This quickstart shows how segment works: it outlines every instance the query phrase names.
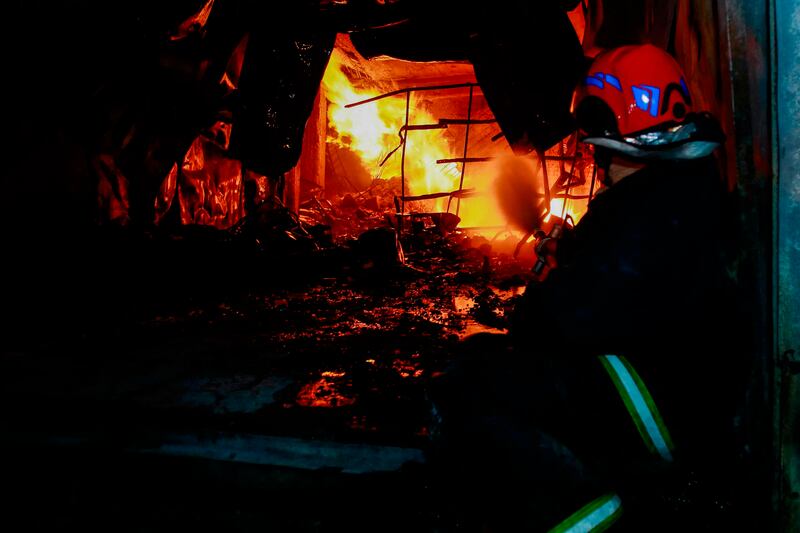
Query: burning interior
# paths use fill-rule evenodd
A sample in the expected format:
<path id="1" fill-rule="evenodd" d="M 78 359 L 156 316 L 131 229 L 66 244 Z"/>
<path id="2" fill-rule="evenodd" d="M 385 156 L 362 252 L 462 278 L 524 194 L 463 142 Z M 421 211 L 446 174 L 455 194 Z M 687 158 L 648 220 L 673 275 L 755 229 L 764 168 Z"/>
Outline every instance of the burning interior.
<path id="1" fill-rule="evenodd" d="M 357 237 L 361 231 L 389 224 L 397 229 L 435 225 L 445 231 L 457 229 L 490 237 L 524 230 L 502 211 L 493 183 L 503 162 L 515 154 L 494 116 L 468 60 L 418 62 L 382 56 L 366 60 L 354 46 L 348 34 L 338 34 L 336 38 L 308 119 L 305 123 L 297 163 L 279 175 L 266 176 L 250 169 L 230 153 L 234 114 L 222 111 L 217 119 L 194 138 L 185 154 L 169 168 L 154 198 L 153 224 L 205 225 L 226 231 L 259 209 L 286 208 L 305 226 L 329 225 L 334 238 Z M 595 187 L 592 154 L 580 152 L 575 133 L 571 132 L 551 147 L 532 150 L 525 156 L 536 164 L 527 171 L 543 196 L 546 220 L 565 219 L 573 225 L 580 218 Z M 124 225 L 130 222 L 128 180 L 109 153 L 98 154 L 93 161 L 98 177 L 98 201 L 102 220 Z M 227 97 L 235 93 L 247 49 L 247 34 L 235 47 L 218 83 Z M 213 1 L 179 27 L 188 28 L 190 19 L 203 28 Z M 577 32 L 583 34 L 583 11 L 579 7 L 570 13 Z"/>
<path id="2" fill-rule="evenodd" d="M 12 264 L 6 302 L 13 310 L 3 364 L 5 404 L 25 406 L 8 412 L 10 447 L 45 472 L 46 490 L 19 469 L 14 481 L 29 509 L 44 500 L 63 518 L 41 517 L 42 524 L 108 521 L 142 508 L 131 528 L 183 527 L 187 516 L 217 525 L 313 531 L 380 525 L 401 501 L 381 502 L 373 488 L 387 486 L 412 496 L 394 531 L 440 531 L 445 500 L 427 494 L 424 452 L 434 430 L 426 386 L 452 363 L 464 338 L 479 332 L 504 333 L 524 288 L 546 268 L 544 241 L 582 219 L 592 198 L 603 193 L 591 147 L 578 141 L 571 110 L 573 89 L 598 49 L 649 41 L 678 56 L 700 107 L 716 114 L 729 134 L 720 168 L 731 189 L 754 187 L 755 175 L 768 175 L 767 132 L 741 116 L 744 99 L 764 96 L 754 88 L 736 100 L 731 83 L 743 84 L 729 66 L 745 52 L 730 44 L 732 2 L 501 1 L 478 9 L 450 0 L 431 3 L 416 0 L 291 2 L 279 12 L 269 3 L 231 0 L 183 0 L 169 4 L 55 3 L 40 14 L 33 5 L 14 4 L 13 16 L 42 35 L 44 52 L 6 53 L 20 105 L 10 105 L 5 227 Z M 762 272 L 759 245 L 741 259 L 747 273 Z M 768 485 L 766 468 L 755 469 L 754 493 Z M 768 493 L 754 495 L 761 517 L 768 513 Z M 764 408 L 766 394 L 756 388 L 753 411 Z M 757 301 L 766 289 L 753 280 L 749 295 Z M 102 466 L 105 458 L 120 469 L 117 480 Z M 18 50 L 17 37 L 8 35 L 5 50 Z M 766 382 L 767 368 L 757 367 L 753 379 Z M 769 456 L 763 424 L 759 452 Z M 354 512 L 346 494 L 366 503 Z M 120 502 L 100 487 L 119 487 Z M 768 323 L 763 308 L 754 330 Z M 770 218 L 753 206 L 749 217 Z"/>

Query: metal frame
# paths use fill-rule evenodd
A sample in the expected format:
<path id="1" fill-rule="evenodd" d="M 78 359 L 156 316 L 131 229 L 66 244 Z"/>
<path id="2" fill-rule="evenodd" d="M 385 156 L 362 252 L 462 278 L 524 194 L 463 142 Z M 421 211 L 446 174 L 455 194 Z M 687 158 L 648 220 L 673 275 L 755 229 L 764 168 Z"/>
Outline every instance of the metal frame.
<path id="1" fill-rule="evenodd" d="M 452 200 L 456 199 L 456 216 L 459 216 L 461 199 L 478 195 L 474 190 L 463 188 L 467 164 L 493 161 L 495 157 L 468 157 L 470 127 L 474 124 L 495 124 L 497 119 L 472 119 L 472 112 L 475 89 L 481 90 L 477 83 L 454 84 L 410 87 L 392 91 L 373 97 L 345 105 L 345 108 L 351 108 L 394 96 L 405 95 L 405 121 L 398 134 L 401 143 L 386 155 L 379 165 L 383 166 L 397 150 L 401 148 L 401 195 L 395 198 L 395 205 L 398 228 L 403 231 L 403 219 L 407 216 L 404 203 L 448 197 L 447 212 L 450 212 Z M 458 189 L 454 191 L 445 191 L 407 197 L 405 171 L 406 149 L 408 132 L 437 129 L 446 129 L 452 125 L 466 126 L 462 157 L 439 159 L 436 164 L 462 163 Z M 469 88 L 467 115 L 465 119 L 441 118 L 434 124 L 409 124 L 410 98 L 412 92 L 450 90 Z M 591 194 L 587 196 L 569 195 L 569 189 L 564 193 L 558 194 L 551 189 L 546 161 L 560 161 L 563 170 L 564 162 L 572 162 L 574 170 L 577 154 L 570 156 L 565 154 L 562 144 L 560 155 L 546 155 L 544 150 L 534 151 L 543 171 L 545 200 L 549 210 L 551 198 L 582 199 L 590 199 Z M 493 141 L 502 136 L 502 132 L 492 137 Z"/>
<path id="2" fill-rule="evenodd" d="M 773 163 L 776 177 L 773 193 L 774 298 L 775 356 L 777 367 L 776 419 L 779 477 L 777 499 L 780 531 L 800 532 L 800 444 L 797 439 L 800 434 L 800 285 L 796 282 L 800 277 L 800 188 L 800 63 L 800 4 L 795 0 L 774 0 L 772 8 L 773 25 L 772 54 L 774 91 L 773 128 Z"/>
<path id="3" fill-rule="evenodd" d="M 399 228 L 402 228 L 402 220 L 405 214 L 405 202 L 426 200 L 445 197 L 449 197 L 447 211 L 449 212 L 452 199 L 457 198 L 456 215 L 459 215 L 461 199 L 474 195 L 472 189 L 464 190 L 463 185 L 467 163 L 492 160 L 492 158 L 467 158 L 470 127 L 473 124 L 491 124 L 497 121 L 493 119 L 481 119 L 475 120 L 471 119 L 475 88 L 481 89 L 477 83 L 456 84 L 412 87 L 397 90 L 346 105 L 346 109 L 377 101 L 384 98 L 405 94 L 406 98 L 405 111 L 405 121 L 399 132 L 401 153 L 401 196 L 395 200 Z M 437 164 L 456 163 L 461 161 L 462 165 L 458 189 L 454 191 L 434 193 L 416 196 L 407 196 L 405 190 L 405 167 L 407 136 L 409 131 L 440 129 L 445 129 L 452 125 L 462 125 L 466 127 L 462 158 L 458 158 L 437 160 Z M 451 90 L 469 88 L 467 119 L 440 118 L 436 124 L 409 124 L 410 98 L 412 92 Z M 388 154 L 381 163 L 382 166 L 391 155 L 396 152 L 397 148 Z"/>

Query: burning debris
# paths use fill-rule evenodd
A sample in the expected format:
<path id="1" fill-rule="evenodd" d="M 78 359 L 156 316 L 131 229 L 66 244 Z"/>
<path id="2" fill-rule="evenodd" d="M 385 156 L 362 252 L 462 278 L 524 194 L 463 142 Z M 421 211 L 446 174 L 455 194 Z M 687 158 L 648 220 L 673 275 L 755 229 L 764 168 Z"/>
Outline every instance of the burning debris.
<path id="1" fill-rule="evenodd" d="M 302 203 L 300 207 L 300 219 L 309 225 L 324 224 L 330 226 L 333 236 L 337 239 L 357 238 L 363 232 L 374 228 L 392 226 L 392 219 L 395 213 L 394 200 L 400 189 L 399 177 L 391 179 L 375 179 L 366 189 L 356 193 L 344 193 L 331 199 L 314 197 Z"/>
<path id="2" fill-rule="evenodd" d="M 63 311 L 51 334 L 86 338 L 101 330 L 122 353 L 110 372 L 122 384 L 111 402 L 123 412 L 135 412 L 163 429 L 180 420 L 201 421 L 204 427 L 307 437 L 364 438 L 418 445 L 427 436 L 429 416 L 424 385 L 452 361 L 464 336 L 481 331 L 503 332 L 516 298 L 531 277 L 532 247 L 515 255 L 521 232 L 497 205 L 493 188 L 497 162 L 515 152 L 502 133 L 484 89 L 491 76 L 479 83 L 469 58 L 421 63 L 382 56 L 364 59 L 344 32 L 336 37 L 331 25 L 316 34 L 315 17 L 276 36 L 246 21 L 255 4 L 233 18 L 221 18 L 226 2 L 208 0 L 161 33 L 155 80 L 136 72 L 104 85 L 97 94 L 109 108 L 140 90 L 143 101 L 103 115 L 89 159 L 105 226 L 70 253 L 85 252 L 96 293 L 67 288 L 65 302 L 84 301 L 89 317 Z M 570 177 L 575 144 L 565 141 L 546 153 L 552 159 L 528 158 L 543 178 L 542 194 L 574 193 L 579 181 Z M 155 384 L 119 362 L 137 351 L 126 347 L 132 339 L 157 346 L 157 371 L 166 378 Z M 198 346 L 182 351 L 160 345 L 164 338 L 196 336 Z"/>
<path id="3" fill-rule="evenodd" d="M 506 142 L 471 62 L 461 58 L 454 61 L 420 63 L 378 55 L 366 60 L 347 34 L 339 34 L 333 42 L 296 40 L 283 60 L 259 44 L 258 36 L 229 34 L 224 53 L 215 58 L 216 78 L 205 77 L 217 93 L 209 102 L 207 126 L 190 142 L 184 137 L 186 150 L 170 164 L 162 180 L 153 202 L 153 222 L 170 232 L 182 225 L 204 225 L 230 231 L 238 238 L 251 239 L 261 251 L 274 254 L 287 249 L 318 250 L 358 240 L 363 233 L 391 227 L 400 237 L 432 229 L 445 236 L 459 229 L 495 241 L 500 234 L 518 231 L 517 240 L 543 225 L 551 215 L 576 223 L 588 198 L 584 158 L 578 154 L 574 139 L 566 139 L 547 151 L 532 153 L 510 174 L 503 171 L 506 159 L 517 149 Z M 143 186 L 130 187 L 128 169 L 119 165 L 120 156 L 102 153 L 95 160 L 100 202 L 106 219 L 124 223 L 132 217 L 130 203 L 142 204 Z M 306 106 L 310 93 L 303 85 L 303 104 L 289 94 L 255 94 L 265 81 L 253 65 L 293 66 L 295 51 L 304 65 L 286 87 L 299 87 L 299 82 L 320 78 L 313 107 Z M 170 43 L 187 43 L 214 29 L 216 2 L 206 2 L 170 34 Z M 272 139 L 276 136 L 293 141 L 277 151 L 269 162 L 255 150 L 255 139 Z M 266 105 L 267 124 L 256 124 L 241 108 L 252 104 L 256 110 Z M 304 130 L 289 117 L 310 111 Z M 545 201 L 520 192 L 531 185 Z M 539 168 L 522 174 L 520 165 L 530 169 L 532 164 Z M 295 153 L 294 167 L 287 163 Z"/>
<path id="4" fill-rule="evenodd" d="M 490 226 L 502 224 L 496 209 L 486 209 L 481 201 L 462 202 L 465 183 L 488 182 L 485 170 L 477 174 L 467 173 L 467 150 L 469 143 L 470 128 L 473 128 L 473 144 L 489 149 L 494 153 L 503 153 L 508 147 L 492 144 L 490 140 L 494 120 L 479 92 L 471 78 L 471 68 L 462 69 L 467 83 L 424 86 L 398 90 L 394 83 L 370 82 L 366 74 L 366 61 L 353 48 L 348 40 L 339 39 L 322 83 L 330 103 L 328 107 L 329 128 L 328 143 L 336 146 L 333 157 L 337 159 L 343 151 L 357 156 L 357 165 L 349 165 L 344 171 L 359 165 L 375 178 L 400 179 L 399 187 L 392 204 L 396 212 L 405 215 L 407 206 L 410 213 L 451 213 L 458 216 L 464 226 Z M 411 74 L 414 68 L 408 62 L 404 62 Z M 357 167 L 353 174 L 364 173 Z"/>
<path id="5" fill-rule="evenodd" d="M 356 400 L 352 395 L 348 395 L 347 390 L 352 388 L 352 384 L 350 380 L 346 380 L 346 373 L 337 371 L 322 371 L 320 379 L 311 383 L 304 385 L 297 395 L 296 403 L 300 406 L 305 407 L 318 407 L 329 408 L 346 407 L 354 404 Z"/>

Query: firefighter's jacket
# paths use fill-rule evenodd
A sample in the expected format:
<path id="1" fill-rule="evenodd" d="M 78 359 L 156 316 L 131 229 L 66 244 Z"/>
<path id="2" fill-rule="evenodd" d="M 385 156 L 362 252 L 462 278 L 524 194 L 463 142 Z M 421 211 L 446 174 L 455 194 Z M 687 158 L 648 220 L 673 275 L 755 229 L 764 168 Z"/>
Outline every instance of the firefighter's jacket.
<path id="1" fill-rule="evenodd" d="M 743 362 L 745 330 L 732 269 L 738 220 L 731 208 L 732 198 L 718 177 L 713 159 L 676 163 L 653 163 L 611 186 L 591 201 L 587 214 L 557 245 L 557 266 L 544 281 L 530 282 L 512 317 L 511 338 L 523 357 L 587 358 L 613 354 L 626 357 L 634 365 L 656 397 L 673 418 L 693 419 L 688 432 L 704 426 L 713 433 L 713 424 L 729 424 L 746 370 Z"/>

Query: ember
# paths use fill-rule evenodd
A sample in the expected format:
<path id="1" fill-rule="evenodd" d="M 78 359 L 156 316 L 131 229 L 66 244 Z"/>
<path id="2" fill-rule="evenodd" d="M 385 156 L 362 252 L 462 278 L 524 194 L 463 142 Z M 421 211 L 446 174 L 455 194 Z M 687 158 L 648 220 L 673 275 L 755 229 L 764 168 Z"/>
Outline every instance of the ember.
<path id="1" fill-rule="evenodd" d="M 316 407 L 331 408 L 342 407 L 354 404 L 356 399 L 347 392 L 351 385 L 347 380 L 343 380 L 345 373 L 337 371 L 322 371 L 321 378 L 303 386 L 297 395 L 296 403 L 301 406 L 306 407 Z"/>
<path id="2" fill-rule="evenodd" d="M 405 360 L 398 359 L 393 362 L 392 367 L 402 378 L 410 378 L 408 377 L 419 378 L 422 376 L 424 371 L 420 367 L 420 363 L 417 359 L 419 358 L 419 354 L 412 354 L 412 360 Z"/>

